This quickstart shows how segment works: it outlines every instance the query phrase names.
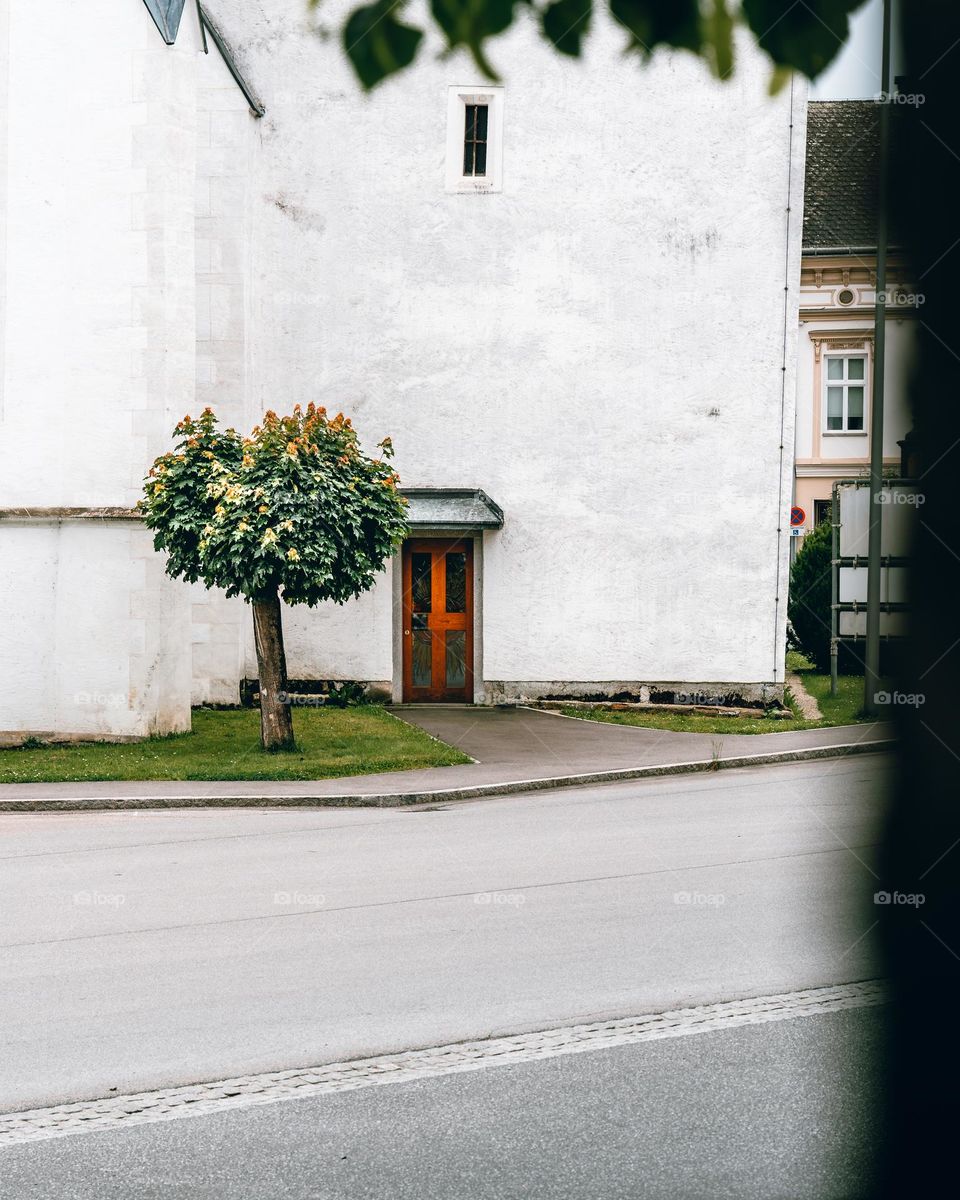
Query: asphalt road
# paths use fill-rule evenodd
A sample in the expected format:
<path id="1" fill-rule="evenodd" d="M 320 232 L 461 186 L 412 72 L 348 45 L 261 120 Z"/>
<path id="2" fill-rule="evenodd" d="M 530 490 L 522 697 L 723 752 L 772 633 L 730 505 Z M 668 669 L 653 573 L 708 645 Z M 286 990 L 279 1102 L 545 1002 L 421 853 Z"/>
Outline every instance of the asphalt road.
<path id="1" fill-rule="evenodd" d="M 225 1200 L 246 1197 L 294 1200 L 553 1200 L 564 1198 L 655 1200 L 851 1200 L 872 1195 L 879 1142 L 877 1053 L 885 1010 L 863 1008 L 482 1070 L 109 1132 L 73 1136 L 6 1149 L 0 1159 L 0 1195 L 11 1200 Z"/>
<path id="2" fill-rule="evenodd" d="M 883 758 L 872 756 L 632 783 L 455 805 L 439 810 L 205 811 L 2 815 L 0 1106 L 6 1110 L 336 1060 L 452 1041 L 867 978 L 879 974 L 871 939 L 874 850 Z"/>

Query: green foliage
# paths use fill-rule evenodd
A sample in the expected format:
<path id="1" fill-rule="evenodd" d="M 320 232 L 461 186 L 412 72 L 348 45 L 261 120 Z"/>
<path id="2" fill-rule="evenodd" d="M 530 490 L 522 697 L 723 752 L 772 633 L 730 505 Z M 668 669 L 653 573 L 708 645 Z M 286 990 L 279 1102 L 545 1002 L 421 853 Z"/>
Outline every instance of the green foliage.
<path id="1" fill-rule="evenodd" d="M 381 456 L 374 460 L 363 455 L 352 422 L 340 414 L 330 420 L 325 409 L 310 404 L 305 411 L 298 405 L 291 416 L 281 417 L 270 411 L 247 439 L 232 429 L 220 430 L 210 408 L 196 421 L 187 416 L 176 428 L 177 448 L 157 459 L 149 471 L 139 508 L 154 536 L 154 548 L 167 552 L 167 573 L 252 599 L 274 596 L 280 591 L 286 604 L 344 601 L 366 590 L 406 532 L 405 501 L 397 489 L 398 478 L 388 463 L 393 451 L 389 438 L 380 443 Z"/>
<path id="2" fill-rule="evenodd" d="M 831 526 L 829 521 L 823 521 L 805 536 L 791 568 L 790 591 L 788 615 L 800 648 L 822 673 L 830 670 L 831 538 Z"/>
<path id="3" fill-rule="evenodd" d="M 514 19 L 514 10 L 517 0 L 431 0 L 430 7 L 433 18 L 446 37 L 448 46 L 451 50 L 459 46 L 469 49 L 480 70 L 492 80 L 498 79 L 496 73 L 484 56 L 483 43 L 486 38 L 500 34 L 508 28 Z"/>
<path id="4" fill-rule="evenodd" d="M 556 0 L 544 9 L 541 15 L 541 24 L 544 35 L 555 47 L 559 52 L 577 58 L 581 53 L 582 41 L 589 29 L 592 16 L 592 0 Z"/>
<path id="5" fill-rule="evenodd" d="M 814 79 L 837 55 L 849 32 L 849 15 L 866 0 L 814 0 L 791 4 L 786 0 L 743 0 L 742 6 L 718 0 L 609 0 L 610 14 L 630 34 L 627 48 L 648 56 L 660 45 L 686 49 L 704 58 L 718 77 L 727 78 L 733 67 L 733 35 L 735 23 L 745 24 L 772 61 L 774 81 L 782 80 L 785 70 L 796 69 Z M 579 58 L 592 18 L 592 0 L 551 0 L 543 5 L 534 0 L 430 0 L 431 21 L 446 40 L 448 50 L 465 46 L 488 79 L 497 80 L 497 74 L 485 55 L 485 40 L 505 32 L 514 22 L 518 8 L 532 10 L 544 38 L 561 54 Z M 398 20 L 405 0 L 382 0 L 353 10 L 343 29 L 342 43 L 363 87 L 368 90 L 412 63 L 423 41 L 423 31 Z M 313 8 L 320 0 L 308 0 Z"/>
<path id="6" fill-rule="evenodd" d="M 792 5 L 781 0 L 743 0 L 743 12 L 760 45 L 777 65 L 795 68 L 813 79 L 828 66 L 846 40 L 849 32 L 849 15 L 863 4 L 865 0 L 808 0 Z"/>
<path id="7" fill-rule="evenodd" d="M 376 83 L 407 66 L 413 61 L 424 35 L 422 31 L 402 23 L 398 18 L 402 5 L 394 0 L 378 0 L 377 3 L 355 9 L 344 25 L 342 39 L 345 52 L 350 59 L 364 89 L 372 88 Z"/>
<path id="8" fill-rule="evenodd" d="M 610 10 L 615 20 L 625 27 L 631 34 L 630 48 L 649 55 L 658 44 L 684 48 L 699 52 L 702 40 L 702 32 L 698 0 L 673 0 L 668 5 L 660 0 L 610 0 Z"/>
<path id="9" fill-rule="evenodd" d="M 343 708 L 366 703 L 366 695 L 364 685 L 356 681 L 345 681 L 329 688 L 326 700 L 326 705 L 338 708 Z"/>

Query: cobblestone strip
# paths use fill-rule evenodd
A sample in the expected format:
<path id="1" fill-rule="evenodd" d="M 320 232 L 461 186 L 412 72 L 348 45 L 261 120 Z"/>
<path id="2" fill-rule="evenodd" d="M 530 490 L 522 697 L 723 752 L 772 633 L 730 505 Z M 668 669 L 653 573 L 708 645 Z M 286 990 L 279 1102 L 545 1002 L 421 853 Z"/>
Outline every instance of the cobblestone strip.
<path id="1" fill-rule="evenodd" d="M 104 1131 L 184 1117 L 211 1114 L 290 1099 L 308 1098 L 370 1086 L 412 1081 L 510 1063 L 526 1062 L 567 1054 L 881 1004 L 889 998 L 882 981 L 869 981 L 681 1009 L 644 1016 L 585 1024 L 298 1069 L 266 1073 L 0 1115 L 0 1147 L 80 1133 Z"/>

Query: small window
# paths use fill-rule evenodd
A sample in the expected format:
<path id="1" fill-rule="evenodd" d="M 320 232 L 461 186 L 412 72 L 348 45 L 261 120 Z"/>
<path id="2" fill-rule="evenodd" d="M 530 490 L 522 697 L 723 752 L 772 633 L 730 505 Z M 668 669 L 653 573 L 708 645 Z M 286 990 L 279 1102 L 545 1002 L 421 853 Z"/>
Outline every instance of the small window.
<path id="1" fill-rule="evenodd" d="M 815 525 L 819 525 L 831 519 L 831 500 L 827 499 L 815 499 L 814 504 L 814 521 Z"/>
<path id="2" fill-rule="evenodd" d="M 861 356 L 836 355 L 826 357 L 826 381 L 825 432 L 863 432 L 865 428 L 865 358 Z"/>
<path id="3" fill-rule="evenodd" d="M 447 89 L 447 128 L 445 190 L 449 193 L 472 194 L 495 193 L 502 191 L 503 133 L 503 87 L 485 84 L 481 86 L 452 86 Z"/>
<path id="4" fill-rule="evenodd" d="M 464 164 L 463 173 L 465 177 L 486 176 L 489 105 L 485 104 L 466 104 L 465 110 Z"/>

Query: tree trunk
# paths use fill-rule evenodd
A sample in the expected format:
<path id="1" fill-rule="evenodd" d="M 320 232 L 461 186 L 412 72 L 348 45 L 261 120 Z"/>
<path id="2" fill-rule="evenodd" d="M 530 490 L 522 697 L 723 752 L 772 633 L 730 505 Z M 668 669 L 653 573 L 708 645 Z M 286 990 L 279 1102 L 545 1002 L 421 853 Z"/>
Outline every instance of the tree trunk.
<path id="1" fill-rule="evenodd" d="M 255 641 L 258 663 L 261 728 L 261 742 L 263 749 L 269 751 L 294 749 L 295 745 L 291 709 L 286 694 L 287 682 L 282 630 L 281 603 L 278 594 L 270 597 L 252 600 Z"/>

